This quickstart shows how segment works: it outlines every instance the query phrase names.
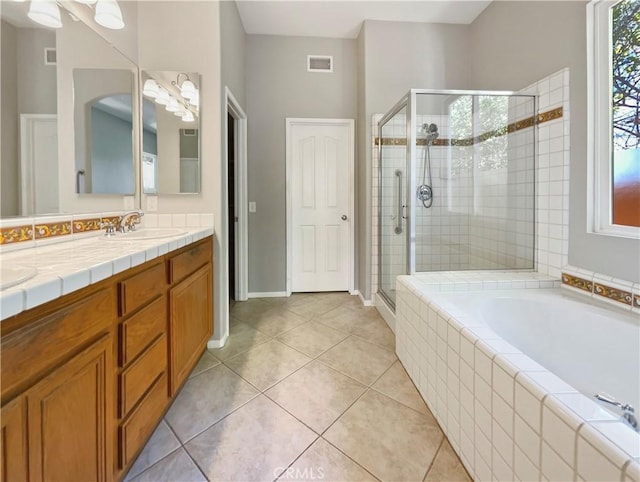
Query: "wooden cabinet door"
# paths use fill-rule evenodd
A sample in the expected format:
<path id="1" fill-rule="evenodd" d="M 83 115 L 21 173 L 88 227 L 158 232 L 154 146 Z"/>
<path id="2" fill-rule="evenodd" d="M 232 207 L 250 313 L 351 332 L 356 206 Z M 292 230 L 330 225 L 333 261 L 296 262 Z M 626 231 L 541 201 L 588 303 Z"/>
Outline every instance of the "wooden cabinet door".
<path id="1" fill-rule="evenodd" d="M 170 367 L 170 386 L 171 396 L 175 393 L 197 362 L 208 340 L 212 334 L 213 321 L 212 316 L 212 269 L 210 263 L 195 272 L 170 290 Z"/>
<path id="2" fill-rule="evenodd" d="M 36 481 L 46 480 L 59 481 L 103 481 L 112 479 L 113 461 L 113 433 L 109 428 L 113 418 L 112 395 L 113 391 L 112 376 L 112 344 L 110 335 L 106 335 L 62 365 L 27 391 L 25 395 L 28 409 L 29 463 L 30 479 Z"/>
<path id="3" fill-rule="evenodd" d="M 24 406 L 24 397 L 19 397 L 3 406 L 0 412 L 0 481 L 4 482 L 17 481 L 27 481 L 27 476 L 26 423 L 26 414 Z"/>

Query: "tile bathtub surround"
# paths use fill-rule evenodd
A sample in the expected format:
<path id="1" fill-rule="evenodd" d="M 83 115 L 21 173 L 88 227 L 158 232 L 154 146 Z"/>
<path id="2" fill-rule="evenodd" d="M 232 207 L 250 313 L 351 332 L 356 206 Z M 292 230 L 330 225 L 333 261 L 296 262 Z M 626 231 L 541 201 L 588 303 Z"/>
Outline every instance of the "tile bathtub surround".
<path id="1" fill-rule="evenodd" d="M 138 265 L 171 251 L 213 234 L 213 228 L 194 228 L 186 230 L 185 234 L 169 238 L 138 240 L 134 243 L 124 243 L 116 239 L 107 239 L 101 236 L 73 238 L 64 243 L 38 245 L 31 248 L 0 253 L 0 264 L 8 266 L 19 265 L 37 269 L 37 274 L 32 278 L 13 287 L 0 291 L 0 319 L 4 319 L 109 277 L 131 267 Z"/>
<path id="2" fill-rule="evenodd" d="M 485 480 L 627 480 L 633 480 L 640 451 L 640 436 L 590 399 L 584 396 L 507 343 L 486 326 L 474 326 L 474 320 L 467 317 L 460 320 L 433 301 L 418 276 L 401 276 L 397 284 L 398 300 L 396 318 L 397 352 L 399 358 L 465 466 L 474 479 Z"/>
<path id="3" fill-rule="evenodd" d="M 254 299 L 231 306 L 231 335 L 225 348 L 207 351 L 126 477 L 126 481 L 159 480 L 379 480 L 447 480 L 470 481 L 466 472 L 392 350 L 394 337 L 375 309 L 362 306 L 358 298 L 344 293 L 295 294 L 288 298 Z"/>

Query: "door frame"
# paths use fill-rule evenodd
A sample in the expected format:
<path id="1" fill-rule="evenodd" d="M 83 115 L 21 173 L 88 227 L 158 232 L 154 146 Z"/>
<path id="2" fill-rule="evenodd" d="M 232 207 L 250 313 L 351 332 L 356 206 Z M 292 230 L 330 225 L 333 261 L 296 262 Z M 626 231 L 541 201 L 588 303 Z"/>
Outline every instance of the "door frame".
<path id="1" fill-rule="evenodd" d="M 292 158 L 293 154 L 291 142 L 293 126 L 348 126 L 348 151 L 349 191 L 348 195 L 349 205 L 347 214 L 350 220 L 349 227 L 349 280 L 348 289 L 351 294 L 355 294 L 354 282 L 355 278 L 355 221 L 354 216 L 355 208 L 355 119 L 294 118 L 286 118 L 286 150 L 285 154 L 286 162 L 286 260 L 287 268 L 286 291 L 287 296 L 291 296 L 292 292 L 293 261 L 292 198 Z"/>
<path id="2" fill-rule="evenodd" d="M 227 86 L 225 86 L 225 107 L 223 127 L 223 138 L 225 145 L 225 154 L 223 162 L 224 181 L 223 186 L 223 217 L 226 221 L 224 226 L 226 235 L 226 244 L 228 248 L 229 223 L 235 221 L 228 219 L 228 185 L 229 179 L 227 166 L 229 151 L 227 143 L 227 122 L 228 114 L 234 118 L 236 124 L 235 129 L 235 202 L 238 219 L 235 232 L 235 266 L 227 268 L 235 270 L 235 300 L 240 301 L 248 300 L 248 220 L 247 181 L 247 117 L 240 104 Z M 227 247 L 225 263 L 228 263 L 228 249 Z"/>
<path id="3" fill-rule="evenodd" d="M 57 121 L 57 114 L 20 114 L 20 188 L 19 211 L 21 216 L 35 216 L 36 201 L 35 194 L 35 162 L 33 153 L 34 133 L 34 128 L 37 123 L 41 122 L 45 123 L 53 121 Z M 58 206 L 60 201 L 58 192 Z M 57 151 L 55 156 L 58 157 Z"/>

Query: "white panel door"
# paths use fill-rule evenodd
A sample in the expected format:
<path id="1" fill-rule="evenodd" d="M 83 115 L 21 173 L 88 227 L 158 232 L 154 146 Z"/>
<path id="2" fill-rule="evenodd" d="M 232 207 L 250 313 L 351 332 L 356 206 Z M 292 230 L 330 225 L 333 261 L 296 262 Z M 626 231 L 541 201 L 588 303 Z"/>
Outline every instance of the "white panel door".
<path id="1" fill-rule="evenodd" d="M 58 155 L 57 132 L 57 116 L 46 114 L 21 114 L 21 195 L 21 215 L 36 215 L 58 213 L 59 209 L 58 188 Z"/>
<path id="2" fill-rule="evenodd" d="M 292 256 L 291 287 L 293 292 L 344 291 L 349 290 L 352 265 L 350 234 L 351 230 L 350 208 L 351 204 L 351 171 L 352 151 L 351 134 L 352 124 L 325 125 L 318 119 L 318 124 L 292 123 L 289 133 L 289 155 L 291 202 L 291 234 Z"/>

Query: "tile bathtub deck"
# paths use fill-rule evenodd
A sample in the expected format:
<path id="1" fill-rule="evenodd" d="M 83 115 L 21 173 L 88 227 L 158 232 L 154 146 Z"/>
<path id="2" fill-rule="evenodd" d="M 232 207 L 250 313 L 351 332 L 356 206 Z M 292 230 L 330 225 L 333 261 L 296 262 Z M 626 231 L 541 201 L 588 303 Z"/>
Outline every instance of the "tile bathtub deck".
<path id="1" fill-rule="evenodd" d="M 337 481 L 388 480 L 401 481 L 469 481 L 469 477 L 395 355 L 395 338 L 375 309 L 363 307 L 357 298 L 341 293 L 298 294 L 288 298 L 254 299 L 233 305 L 231 312 L 230 337 L 225 348 L 205 352 L 188 380 L 127 476 L 128 481 L 214 481 L 330 480 Z"/>

